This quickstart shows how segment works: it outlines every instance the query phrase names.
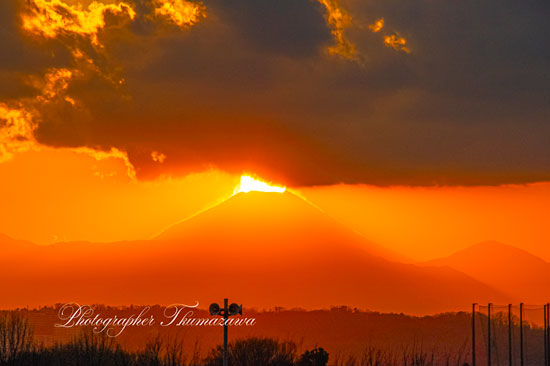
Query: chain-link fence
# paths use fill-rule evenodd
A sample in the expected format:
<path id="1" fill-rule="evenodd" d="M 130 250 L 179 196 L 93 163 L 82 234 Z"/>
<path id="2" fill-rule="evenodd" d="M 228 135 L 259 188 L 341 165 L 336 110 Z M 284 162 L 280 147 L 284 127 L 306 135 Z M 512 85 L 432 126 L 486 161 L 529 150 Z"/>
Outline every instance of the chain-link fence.
<path id="1" fill-rule="evenodd" d="M 472 351 L 476 357 L 472 357 L 473 366 L 550 366 L 549 305 L 497 305 L 493 304 L 483 305 L 474 304 L 472 311 L 472 334 L 473 338 Z"/>

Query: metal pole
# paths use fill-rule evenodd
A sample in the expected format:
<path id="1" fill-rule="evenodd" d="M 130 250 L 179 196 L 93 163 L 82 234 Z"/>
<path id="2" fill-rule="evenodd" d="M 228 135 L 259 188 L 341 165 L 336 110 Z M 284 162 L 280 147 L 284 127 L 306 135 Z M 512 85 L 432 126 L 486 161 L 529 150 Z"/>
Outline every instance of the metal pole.
<path id="1" fill-rule="evenodd" d="M 547 320 L 547 305 L 544 305 L 544 351 L 544 355 L 545 359 L 544 364 L 546 366 L 548 366 L 548 356 L 547 339 L 548 335 Z"/>
<path id="2" fill-rule="evenodd" d="M 223 362 L 223 366 L 228 366 L 228 331 L 227 320 L 229 315 L 228 312 L 228 300 L 226 297 L 224 300 L 224 315 L 223 313 L 224 319 L 224 345 Z"/>
<path id="3" fill-rule="evenodd" d="M 524 366 L 524 356 L 523 327 L 523 312 L 524 304 L 522 303 L 520 303 L 520 365 L 523 366 Z"/>
<path id="4" fill-rule="evenodd" d="M 546 350 L 547 348 L 547 366 L 550 366 L 550 304 L 546 304 L 546 315 L 547 343 Z"/>
<path id="5" fill-rule="evenodd" d="M 547 347 L 548 355 L 547 362 L 547 366 L 550 366 L 550 303 L 547 303 L 546 308 L 547 314 L 546 312 L 547 328 Z"/>
<path id="6" fill-rule="evenodd" d="M 488 340 L 487 345 L 487 366 L 491 366 L 491 304 L 490 302 L 487 306 L 487 317 L 488 321 L 487 332 L 487 336 Z"/>
<path id="7" fill-rule="evenodd" d="M 475 342 L 476 344 L 475 337 L 475 307 L 477 303 L 473 303 L 472 306 L 472 366 L 476 366 L 476 353 Z"/>
<path id="8" fill-rule="evenodd" d="M 508 366 L 512 366 L 512 304 L 508 304 Z"/>

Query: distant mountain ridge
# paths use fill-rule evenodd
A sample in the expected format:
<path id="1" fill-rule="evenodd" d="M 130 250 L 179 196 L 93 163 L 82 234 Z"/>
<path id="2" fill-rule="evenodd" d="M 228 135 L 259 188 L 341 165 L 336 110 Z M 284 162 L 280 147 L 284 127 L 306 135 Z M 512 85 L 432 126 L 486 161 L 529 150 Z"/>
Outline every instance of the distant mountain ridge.
<path id="1" fill-rule="evenodd" d="M 486 241 L 471 246 L 446 257 L 429 261 L 422 264 L 432 266 L 446 266 L 463 272 L 503 292 L 512 293 L 522 301 L 540 304 L 550 302 L 550 263 L 522 249 L 495 241 Z"/>
<path id="2" fill-rule="evenodd" d="M 467 309 L 473 301 L 507 301 L 511 297 L 452 268 L 425 267 L 391 261 L 384 258 L 380 248 L 345 227 L 293 194 L 251 192 L 238 194 L 213 208 L 171 227 L 154 240 L 128 241 L 109 243 L 76 242 L 34 247 L 31 253 L 13 253 L 0 259 L 0 277 L 6 279 L 4 289 L 6 306 L 34 305 L 73 301 L 82 303 L 137 304 L 195 302 L 207 303 L 227 296 L 250 306 L 265 307 L 279 306 L 313 308 L 343 305 L 371 310 L 423 314 Z"/>

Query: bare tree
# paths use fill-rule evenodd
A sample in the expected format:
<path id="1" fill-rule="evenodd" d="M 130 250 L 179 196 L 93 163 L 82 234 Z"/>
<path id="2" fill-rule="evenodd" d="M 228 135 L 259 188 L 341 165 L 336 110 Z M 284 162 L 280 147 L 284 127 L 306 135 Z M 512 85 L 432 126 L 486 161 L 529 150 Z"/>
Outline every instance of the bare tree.
<path id="1" fill-rule="evenodd" d="M 28 319 L 19 313 L 11 312 L 0 315 L 0 363 L 8 363 L 12 362 L 20 355 L 31 350 L 33 342 L 33 330 L 28 321 Z"/>

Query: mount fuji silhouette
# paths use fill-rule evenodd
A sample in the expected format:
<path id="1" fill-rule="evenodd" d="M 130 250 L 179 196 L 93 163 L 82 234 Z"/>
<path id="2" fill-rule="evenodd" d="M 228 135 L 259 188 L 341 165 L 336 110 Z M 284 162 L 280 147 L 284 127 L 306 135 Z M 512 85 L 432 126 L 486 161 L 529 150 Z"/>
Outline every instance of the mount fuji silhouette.
<path id="1" fill-rule="evenodd" d="M 316 308 L 343 305 L 373 310 L 421 314 L 468 309 L 472 302 L 509 301 L 509 297 L 461 272 L 447 267 L 420 266 L 398 262 L 399 256 L 372 243 L 334 220 L 317 208 L 290 192 L 280 193 L 251 192 L 237 194 L 218 205 L 170 227 L 153 239 L 107 243 L 71 242 L 45 246 L 23 245 L 5 237 L 0 239 L 0 246 L 11 248 L 0 260 L 0 276 L 4 279 L 2 307 L 47 304 L 73 301 L 81 303 L 105 303 L 114 305 L 192 303 L 198 300 L 203 305 L 228 297 L 249 306 L 270 308 L 274 306 Z"/>

